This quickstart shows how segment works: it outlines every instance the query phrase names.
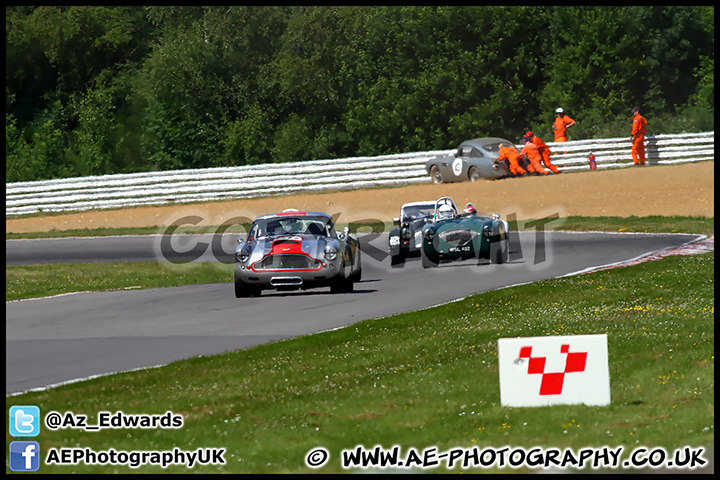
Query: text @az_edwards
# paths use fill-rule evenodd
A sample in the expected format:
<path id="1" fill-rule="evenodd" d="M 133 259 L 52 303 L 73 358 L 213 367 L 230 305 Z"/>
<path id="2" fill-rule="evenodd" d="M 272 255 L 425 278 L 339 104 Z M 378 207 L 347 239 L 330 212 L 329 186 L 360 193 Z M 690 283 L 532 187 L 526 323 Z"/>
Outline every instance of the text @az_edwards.
<path id="1" fill-rule="evenodd" d="M 86 415 L 69 412 L 61 414 L 53 410 L 45 415 L 45 424 L 48 429 L 55 430 L 70 428 L 88 431 L 98 431 L 104 429 L 124 429 L 129 428 L 152 429 L 158 428 L 167 429 L 178 429 L 183 427 L 183 416 L 170 411 L 160 414 L 129 414 L 119 411 L 113 413 L 105 411 L 99 412 L 97 416 L 97 424 L 88 424 Z"/>

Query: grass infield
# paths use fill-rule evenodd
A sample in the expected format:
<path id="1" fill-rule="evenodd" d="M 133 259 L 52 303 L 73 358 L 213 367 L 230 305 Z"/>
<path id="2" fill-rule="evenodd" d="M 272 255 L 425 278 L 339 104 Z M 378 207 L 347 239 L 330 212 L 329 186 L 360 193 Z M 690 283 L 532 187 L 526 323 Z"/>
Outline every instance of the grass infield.
<path id="1" fill-rule="evenodd" d="M 7 410 L 14 405 L 38 405 L 43 416 L 50 411 L 88 415 L 88 424 L 96 424 L 100 412 L 161 415 L 169 411 L 184 417 L 181 429 L 106 429 L 94 432 L 42 428 L 37 440 L 42 450 L 41 473 L 307 473 L 366 472 L 360 469 L 345 470 L 340 467 L 341 452 L 359 446 L 423 450 L 435 446 L 440 453 L 454 448 L 488 447 L 581 449 L 588 447 L 624 447 L 623 460 L 636 447 L 663 448 L 669 453 L 686 446 L 707 448 L 703 458 L 711 459 L 714 442 L 714 253 L 688 256 L 674 256 L 633 266 L 532 283 L 480 294 L 430 309 L 355 324 L 350 327 L 209 357 L 198 357 L 159 367 L 102 377 L 43 391 L 5 398 Z M 500 405 L 496 340 L 508 337 L 589 334 L 608 334 L 612 403 L 607 407 L 569 406 L 509 409 Z M 45 465 L 48 450 L 74 447 L 105 451 L 162 451 L 224 448 L 225 465 L 162 468 L 157 466 Z M 316 471 L 306 466 L 305 456 L 316 447 L 326 448 L 331 460 Z M 112 275 L 126 278 L 130 288 L 152 273 L 130 264 L 126 273 Z M 456 467 L 451 471 L 525 473 L 528 467 L 496 469 Z M 655 231 L 656 225 L 637 221 L 638 231 Z M 87 265 L 71 267 L 91 279 L 101 272 L 86 273 Z M 593 230 L 591 220 L 579 220 L 582 229 Z M 711 227 L 712 219 L 690 231 L 696 232 Z M 443 461 L 427 473 L 445 472 Z M 13 438 L 6 431 L 6 453 Z M 117 288 L 98 280 L 98 288 Z M 210 281 L 199 277 L 190 283 Z"/>

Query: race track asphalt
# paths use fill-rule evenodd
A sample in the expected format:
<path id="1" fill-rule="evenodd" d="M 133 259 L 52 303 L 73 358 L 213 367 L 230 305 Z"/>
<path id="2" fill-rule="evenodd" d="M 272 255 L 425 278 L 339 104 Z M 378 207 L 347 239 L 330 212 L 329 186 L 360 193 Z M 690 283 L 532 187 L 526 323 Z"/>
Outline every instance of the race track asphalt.
<path id="1" fill-rule="evenodd" d="M 286 292 L 269 291 L 257 298 L 235 299 L 232 283 L 186 286 L 173 288 L 80 293 L 41 299 L 6 302 L 6 395 L 108 373 L 159 365 L 199 355 L 210 355 L 350 325 L 357 322 L 425 308 L 494 289 L 580 272 L 590 268 L 618 263 L 697 240 L 700 236 L 680 234 L 641 234 L 550 232 L 522 232 L 514 237 L 510 263 L 502 265 L 469 262 L 443 265 L 436 269 L 423 270 L 418 259 L 411 259 L 401 268 L 391 268 L 386 254 L 387 236 L 361 237 L 363 252 L 363 278 L 352 293 L 330 294 L 329 288 Z M 216 244 L 213 252 L 211 236 L 186 236 L 163 252 L 160 236 L 111 237 L 86 239 L 6 240 L 6 264 L 75 262 L 159 260 L 174 252 L 177 261 L 194 248 L 203 250 L 197 261 L 228 260 L 235 238 L 226 234 Z"/>

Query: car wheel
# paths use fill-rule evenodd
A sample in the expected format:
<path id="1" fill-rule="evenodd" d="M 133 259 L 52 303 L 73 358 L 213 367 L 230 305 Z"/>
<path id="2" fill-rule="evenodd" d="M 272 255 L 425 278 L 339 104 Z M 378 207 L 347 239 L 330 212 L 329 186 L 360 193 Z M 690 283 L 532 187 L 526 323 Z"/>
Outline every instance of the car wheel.
<path id="1" fill-rule="evenodd" d="M 499 264 L 505 264 L 508 260 L 508 248 L 505 240 L 500 240 L 502 241 L 492 243 L 490 247 L 490 258 L 492 263 Z"/>
<path id="2" fill-rule="evenodd" d="M 351 278 L 346 279 L 339 279 L 329 287 L 332 294 L 341 293 L 346 293 L 353 292 L 354 288 L 354 284 Z"/>
<path id="3" fill-rule="evenodd" d="M 234 289 L 236 299 L 237 298 L 244 298 L 261 295 L 261 289 L 257 287 L 251 286 L 244 282 L 235 274 Z"/>
<path id="4" fill-rule="evenodd" d="M 397 267 L 404 264 L 405 263 L 404 258 L 404 257 L 401 252 L 400 254 L 396 255 L 391 255 L 391 267 Z"/>
<path id="5" fill-rule="evenodd" d="M 360 252 L 359 250 L 355 253 L 360 257 L 358 257 L 357 266 L 356 270 L 352 273 L 351 278 L 351 282 L 354 283 L 359 282 L 361 281 L 362 273 L 362 260 L 360 256 Z"/>
<path id="6" fill-rule="evenodd" d="M 434 259 L 429 257 L 426 253 L 424 248 L 421 248 L 421 259 L 422 267 L 425 268 L 435 268 L 438 266 L 438 262 Z"/>
<path id="7" fill-rule="evenodd" d="M 480 176 L 479 172 L 476 167 L 470 167 L 469 171 L 468 172 L 468 176 L 471 182 L 476 182 L 474 181 L 480 180 Z"/>
<path id="8" fill-rule="evenodd" d="M 343 293 L 352 292 L 354 289 L 353 274 L 355 273 L 351 271 L 349 276 L 347 278 L 341 273 L 342 276 L 338 276 L 335 280 L 330 286 L 330 292 L 334 294 L 337 293 Z M 341 272 L 345 272 L 345 266 L 343 265 Z"/>
<path id="9" fill-rule="evenodd" d="M 433 183 L 436 184 L 442 184 L 444 180 L 442 175 L 437 165 L 433 165 L 430 170 L 430 175 Z"/>

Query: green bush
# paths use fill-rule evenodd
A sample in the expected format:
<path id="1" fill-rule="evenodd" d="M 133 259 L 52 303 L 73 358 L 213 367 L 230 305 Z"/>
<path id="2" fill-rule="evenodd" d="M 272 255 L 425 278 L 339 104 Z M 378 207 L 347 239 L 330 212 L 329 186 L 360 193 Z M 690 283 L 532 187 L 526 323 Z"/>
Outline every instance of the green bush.
<path id="1" fill-rule="evenodd" d="M 578 123 L 569 132 L 569 140 L 629 136 L 631 107 L 640 104 L 651 134 L 710 131 L 714 129 L 714 6 L 509 6 L 296 6 L 168 7 L 40 6 L 6 9 L 6 179 L 10 181 L 156 170 L 195 168 L 387 154 L 451 148 L 469 137 L 498 136 L 516 140 L 529 128 L 549 142 L 555 109 L 561 105 Z"/>

